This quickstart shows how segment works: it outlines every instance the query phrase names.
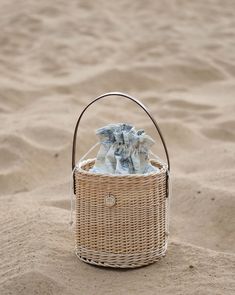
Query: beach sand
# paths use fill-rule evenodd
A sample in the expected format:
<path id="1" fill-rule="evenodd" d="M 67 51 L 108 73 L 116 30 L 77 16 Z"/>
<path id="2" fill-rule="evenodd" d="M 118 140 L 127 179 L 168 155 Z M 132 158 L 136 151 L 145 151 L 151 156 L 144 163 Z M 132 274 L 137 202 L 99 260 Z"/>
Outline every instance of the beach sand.
<path id="1" fill-rule="evenodd" d="M 114 1 L 87 1 L 44 0 L 38 1 L 0 0 L 0 188 L 0 246 L 0 294 L 28 295 L 41 294 L 132 295 L 173 294 L 226 295 L 235 293 L 235 236 L 234 232 L 235 218 L 235 50 L 235 1 L 220 0 Z M 166 257 L 153 265 L 133 270 L 118 270 L 95 267 L 79 261 L 74 254 L 74 236 L 69 227 L 70 202 L 69 187 L 71 172 L 71 152 L 73 131 L 80 112 L 93 98 L 108 91 L 122 91 L 139 98 L 149 109 L 159 124 L 166 141 L 171 159 L 173 192 L 171 201 L 170 240 Z M 145 129 L 156 141 L 154 152 L 164 158 L 161 142 L 148 117 L 136 105 L 122 98 L 110 98 L 93 105 L 84 116 L 78 132 L 77 160 L 97 141 L 94 132 L 97 128 L 113 122 L 128 122 Z"/>

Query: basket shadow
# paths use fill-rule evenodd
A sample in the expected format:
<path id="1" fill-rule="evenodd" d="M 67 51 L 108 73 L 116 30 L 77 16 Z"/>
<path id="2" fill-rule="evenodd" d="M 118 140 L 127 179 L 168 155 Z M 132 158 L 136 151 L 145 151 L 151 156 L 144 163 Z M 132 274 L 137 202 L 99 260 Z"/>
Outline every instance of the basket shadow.
<path id="1" fill-rule="evenodd" d="M 99 269 L 101 269 L 109 271 L 126 272 L 133 271 L 138 269 L 142 269 L 147 267 L 150 265 L 147 265 L 136 267 L 122 268 L 118 267 L 114 268 L 116 267 L 101 266 L 97 265 L 94 265 L 88 264 L 92 267 Z"/>
<path id="2" fill-rule="evenodd" d="M 106 270 L 111 272 L 114 271 L 121 272 L 119 273 L 133 271 L 139 269 L 144 269 L 151 265 L 155 264 L 158 261 L 154 262 L 140 266 L 132 267 L 114 267 L 103 265 L 98 265 L 83 261 L 80 261 L 83 263 L 93 268 L 101 270 Z"/>

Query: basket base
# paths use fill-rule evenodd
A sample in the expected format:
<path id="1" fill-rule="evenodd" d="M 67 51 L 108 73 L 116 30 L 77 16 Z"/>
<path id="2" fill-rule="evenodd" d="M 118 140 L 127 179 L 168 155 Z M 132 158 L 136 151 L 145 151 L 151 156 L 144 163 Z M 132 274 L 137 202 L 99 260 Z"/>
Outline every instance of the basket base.
<path id="1" fill-rule="evenodd" d="M 82 253 L 76 249 L 75 252 L 76 256 L 82 261 L 86 263 L 94 265 L 99 266 L 114 268 L 136 268 L 152 264 L 156 262 L 166 255 L 166 249 L 167 251 L 166 247 L 162 253 L 161 253 L 149 256 L 148 254 L 143 255 L 145 256 L 140 256 L 140 254 L 127 255 L 123 254 L 122 255 L 118 254 L 110 254 L 109 260 L 101 254 L 100 253 L 96 253 L 96 259 L 92 258 L 95 256 L 91 255 L 83 255 L 88 253 Z"/>

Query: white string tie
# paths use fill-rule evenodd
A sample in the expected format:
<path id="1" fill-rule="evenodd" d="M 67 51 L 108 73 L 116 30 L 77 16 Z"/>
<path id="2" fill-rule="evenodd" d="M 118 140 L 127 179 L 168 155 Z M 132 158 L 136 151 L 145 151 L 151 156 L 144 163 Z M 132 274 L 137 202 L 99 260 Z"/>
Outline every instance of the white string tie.
<path id="1" fill-rule="evenodd" d="M 80 163 L 84 160 L 89 153 L 101 143 L 99 142 L 98 142 L 92 146 L 88 151 L 88 152 L 83 155 L 81 159 L 77 162 L 73 170 L 72 171 L 70 178 L 70 194 L 69 192 L 70 198 L 70 215 L 69 226 L 72 227 L 73 223 L 73 210 L 74 212 L 73 204 L 73 200 L 75 195 L 74 194 L 74 173 L 76 169 L 80 167 Z"/>

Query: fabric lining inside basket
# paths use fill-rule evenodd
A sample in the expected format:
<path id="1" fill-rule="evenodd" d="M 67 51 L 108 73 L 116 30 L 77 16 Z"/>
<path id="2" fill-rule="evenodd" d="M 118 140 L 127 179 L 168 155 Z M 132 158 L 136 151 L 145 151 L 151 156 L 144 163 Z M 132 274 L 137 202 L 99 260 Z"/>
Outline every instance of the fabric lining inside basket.
<path id="1" fill-rule="evenodd" d="M 144 174 L 126 174 L 128 175 L 112 174 L 96 173 L 89 171 L 93 166 L 95 163 L 95 158 L 91 159 L 85 160 L 76 165 L 76 170 L 78 170 L 89 174 L 96 175 L 94 174 L 101 175 L 106 175 L 118 177 L 122 177 L 129 176 L 127 177 L 135 176 L 133 177 L 139 176 L 143 176 L 145 177 L 149 175 L 156 174 L 165 173 L 167 170 L 167 164 L 160 160 L 162 159 L 158 158 L 158 161 L 154 159 L 150 159 L 150 163 L 154 166 L 160 169 L 158 170 L 161 170 L 156 172 L 156 171 Z"/>

